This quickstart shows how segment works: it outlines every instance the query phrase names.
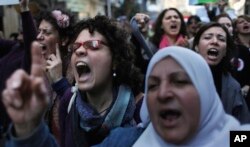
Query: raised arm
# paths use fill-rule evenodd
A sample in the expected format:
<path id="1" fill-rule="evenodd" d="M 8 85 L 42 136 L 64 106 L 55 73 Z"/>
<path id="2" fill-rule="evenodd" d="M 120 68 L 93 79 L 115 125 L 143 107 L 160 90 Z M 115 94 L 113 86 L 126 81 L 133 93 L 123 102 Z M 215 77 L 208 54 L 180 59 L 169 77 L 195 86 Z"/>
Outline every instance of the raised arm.
<path id="1" fill-rule="evenodd" d="M 6 146 L 32 146 L 34 145 L 52 147 L 57 146 L 57 145 L 53 137 L 49 132 L 47 127 L 43 121 L 44 114 L 49 104 L 49 99 L 45 83 L 43 79 L 44 73 L 42 66 L 43 61 L 41 51 L 41 47 L 38 43 L 34 42 L 32 45 L 32 57 L 31 74 L 29 75 L 23 70 L 18 70 L 11 75 L 6 84 L 6 88 L 3 92 L 3 102 L 6 108 L 6 110 L 13 123 L 13 127 L 9 131 L 9 136 L 6 142 Z"/>
<path id="2" fill-rule="evenodd" d="M 34 20 L 32 16 L 28 6 L 29 4 L 29 0 L 20 0 L 21 17 L 22 21 L 23 34 L 24 44 L 25 54 L 22 62 L 22 66 L 25 71 L 30 72 L 31 58 L 31 44 L 36 38 L 37 32 Z"/>

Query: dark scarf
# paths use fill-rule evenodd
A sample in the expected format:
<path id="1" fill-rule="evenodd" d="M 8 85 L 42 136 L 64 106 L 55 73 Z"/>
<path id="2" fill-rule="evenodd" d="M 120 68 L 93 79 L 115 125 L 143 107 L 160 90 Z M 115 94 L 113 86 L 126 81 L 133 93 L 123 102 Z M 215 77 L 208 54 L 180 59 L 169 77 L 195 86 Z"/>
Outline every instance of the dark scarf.
<path id="1" fill-rule="evenodd" d="M 111 121 L 107 121 L 107 115 L 110 115 L 111 112 L 114 106 L 114 105 L 118 99 L 119 92 L 118 88 L 114 88 L 113 93 L 113 97 L 114 95 L 113 101 L 111 105 L 104 116 L 101 116 L 97 111 L 97 110 L 87 103 L 85 94 L 80 94 L 80 92 L 77 93 L 77 96 L 75 102 L 75 106 L 76 112 L 78 115 L 78 119 L 74 121 L 76 121 L 80 123 L 81 130 L 82 128 L 86 134 L 87 132 L 86 136 L 88 144 L 92 145 L 98 143 L 104 139 L 108 134 L 111 129 L 118 126 L 111 126 L 113 125 L 108 123 Z M 122 117 L 122 122 L 118 125 L 121 126 L 130 126 L 135 125 L 134 121 L 133 120 L 133 115 L 135 110 L 135 106 L 134 97 L 132 94 L 130 97 L 127 105 L 123 105 L 123 107 L 126 107 L 126 111 Z M 117 114 L 113 114 L 116 116 L 108 116 L 115 119 L 118 118 Z M 115 122 L 112 118 L 111 122 Z M 121 110 L 117 110 L 118 112 Z"/>
<path id="2" fill-rule="evenodd" d="M 213 78 L 216 88 L 217 92 L 221 98 L 222 84 L 222 77 L 223 71 L 222 64 L 220 63 L 216 66 L 210 66 L 211 71 L 213 76 Z"/>

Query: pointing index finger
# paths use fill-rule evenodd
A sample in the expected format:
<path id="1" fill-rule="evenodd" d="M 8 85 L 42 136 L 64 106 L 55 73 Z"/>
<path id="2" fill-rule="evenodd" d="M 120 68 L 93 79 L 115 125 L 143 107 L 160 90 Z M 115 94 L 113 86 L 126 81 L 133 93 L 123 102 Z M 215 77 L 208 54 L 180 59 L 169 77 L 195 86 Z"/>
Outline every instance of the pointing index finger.
<path id="1" fill-rule="evenodd" d="M 58 43 L 56 43 L 56 57 L 59 59 L 61 59 L 61 56 Z"/>
<path id="2" fill-rule="evenodd" d="M 41 45 L 37 42 L 33 42 L 31 47 L 32 53 L 31 51 L 32 60 L 31 71 L 31 75 L 35 77 L 42 77 L 43 75 L 43 66 L 42 68 L 43 64 L 42 53 L 42 49 Z"/>

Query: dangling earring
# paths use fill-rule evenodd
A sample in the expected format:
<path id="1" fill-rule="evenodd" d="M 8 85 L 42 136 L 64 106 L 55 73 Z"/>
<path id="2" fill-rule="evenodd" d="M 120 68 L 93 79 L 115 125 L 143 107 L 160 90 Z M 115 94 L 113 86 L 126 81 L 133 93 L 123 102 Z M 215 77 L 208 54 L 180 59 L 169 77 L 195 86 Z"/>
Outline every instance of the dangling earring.
<path id="1" fill-rule="evenodd" d="M 113 75 L 113 77 L 116 77 L 116 72 L 114 70 Z"/>

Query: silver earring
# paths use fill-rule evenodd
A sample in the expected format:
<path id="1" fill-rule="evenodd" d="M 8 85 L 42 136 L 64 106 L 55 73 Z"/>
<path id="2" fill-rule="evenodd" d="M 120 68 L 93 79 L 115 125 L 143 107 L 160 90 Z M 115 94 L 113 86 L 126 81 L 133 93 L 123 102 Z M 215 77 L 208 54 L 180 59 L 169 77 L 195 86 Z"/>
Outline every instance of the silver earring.
<path id="1" fill-rule="evenodd" d="M 116 77 L 116 72 L 113 72 L 113 77 Z"/>

